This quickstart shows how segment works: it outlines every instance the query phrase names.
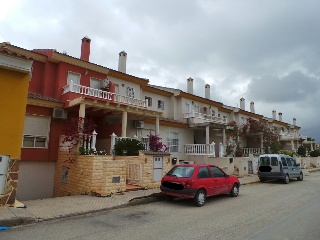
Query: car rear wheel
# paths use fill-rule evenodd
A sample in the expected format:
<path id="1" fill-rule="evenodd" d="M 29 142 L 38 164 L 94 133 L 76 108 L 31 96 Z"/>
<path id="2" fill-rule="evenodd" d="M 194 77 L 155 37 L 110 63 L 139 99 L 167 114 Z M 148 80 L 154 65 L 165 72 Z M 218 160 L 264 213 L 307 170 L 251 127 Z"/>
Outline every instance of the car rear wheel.
<path id="1" fill-rule="evenodd" d="M 237 197 L 239 194 L 239 186 L 236 184 L 234 184 L 230 193 L 230 196 L 233 197 Z"/>
<path id="2" fill-rule="evenodd" d="M 285 178 L 284 183 L 287 184 L 289 183 L 289 175 L 287 174 Z"/>
<path id="3" fill-rule="evenodd" d="M 201 189 L 199 189 L 194 198 L 194 202 L 196 206 L 200 207 L 204 205 L 206 200 L 206 194 L 205 190 Z"/>
<path id="4" fill-rule="evenodd" d="M 300 174 L 298 178 L 296 178 L 300 181 L 303 181 L 303 173 L 301 171 Z"/>

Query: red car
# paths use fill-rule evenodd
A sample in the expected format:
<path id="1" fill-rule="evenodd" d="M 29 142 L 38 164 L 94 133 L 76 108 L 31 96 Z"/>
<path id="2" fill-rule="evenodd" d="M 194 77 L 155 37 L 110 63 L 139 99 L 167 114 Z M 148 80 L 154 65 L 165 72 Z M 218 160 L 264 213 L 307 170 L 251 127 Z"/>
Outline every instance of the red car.
<path id="1" fill-rule="evenodd" d="M 214 165 L 204 164 L 181 164 L 179 165 L 175 165 L 162 179 L 160 189 L 166 196 L 170 198 L 177 197 L 189 198 L 193 198 L 196 205 L 200 207 L 204 205 L 207 197 L 222 194 L 229 194 L 233 197 L 237 197 L 239 193 L 240 182 L 237 177 L 226 174 L 225 172 L 218 167 Z"/>

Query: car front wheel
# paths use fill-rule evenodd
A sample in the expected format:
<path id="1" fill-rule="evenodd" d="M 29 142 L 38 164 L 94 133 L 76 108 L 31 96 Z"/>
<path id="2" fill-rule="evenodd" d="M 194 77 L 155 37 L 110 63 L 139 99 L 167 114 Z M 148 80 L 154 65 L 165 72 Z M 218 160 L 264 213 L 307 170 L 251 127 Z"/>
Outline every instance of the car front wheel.
<path id="1" fill-rule="evenodd" d="M 237 197 L 239 194 L 239 186 L 236 184 L 234 184 L 230 193 L 230 196 L 233 197 Z"/>
<path id="2" fill-rule="evenodd" d="M 194 198 L 194 202 L 196 206 L 200 207 L 204 205 L 206 200 L 206 194 L 205 190 L 201 189 L 199 189 Z"/>
<path id="3" fill-rule="evenodd" d="M 296 178 L 300 181 L 303 181 L 303 173 L 301 171 L 300 174 L 298 178 Z"/>
<path id="4" fill-rule="evenodd" d="M 284 181 L 285 184 L 288 184 L 290 180 L 289 179 L 289 175 L 287 174 Z"/>

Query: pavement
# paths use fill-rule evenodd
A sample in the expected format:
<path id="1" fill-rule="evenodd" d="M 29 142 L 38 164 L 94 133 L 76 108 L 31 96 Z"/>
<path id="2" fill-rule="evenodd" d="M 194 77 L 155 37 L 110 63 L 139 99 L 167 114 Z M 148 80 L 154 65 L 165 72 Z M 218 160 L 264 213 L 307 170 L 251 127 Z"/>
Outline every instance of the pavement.
<path id="1" fill-rule="evenodd" d="M 85 195 L 80 195 L 60 197 L 43 199 L 23 201 L 23 204 L 17 201 L 15 207 L 4 207 L 0 208 L 0 230 L 6 230 L 13 226 L 28 224 L 51 220 L 64 218 L 109 210 L 117 208 L 159 201 L 164 200 L 163 196 L 158 188 L 154 189 L 138 190 L 114 194 L 109 197 L 100 197 Z M 238 178 L 242 186 L 258 182 L 260 181 L 257 175 L 250 174 L 250 175 Z M 312 170 L 309 169 L 304 171 L 305 175 Z M 319 172 L 320 168 L 312 169 Z"/>

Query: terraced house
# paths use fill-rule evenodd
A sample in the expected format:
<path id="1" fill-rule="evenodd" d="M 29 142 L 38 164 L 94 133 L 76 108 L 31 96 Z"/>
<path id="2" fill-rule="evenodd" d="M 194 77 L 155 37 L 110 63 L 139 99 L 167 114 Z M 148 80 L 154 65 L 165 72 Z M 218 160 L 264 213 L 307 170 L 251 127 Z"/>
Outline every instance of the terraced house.
<path id="1" fill-rule="evenodd" d="M 117 70 L 98 65 L 90 62 L 90 51 L 91 39 L 84 37 L 81 44 L 81 54 L 79 59 L 52 49 L 40 49 L 28 50 L 6 43 L 1 43 L 0 48 L 33 58 L 32 75 L 29 84 L 23 135 L 21 139 L 22 145 L 17 197 L 21 200 L 52 197 L 54 190 L 55 181 L 63 181 L 67 178 L 68 168 L 58 169 L 56 163 L 59 158 L 59 153 L 67 151 L 63 139 L 63 130 L 68 128 L 70 119 L 78 118 L 89 119 L 95 122 L 97 126 L 92 136 L 92 140 L 86 147 L 112 154 L 115 139 L 120 137 L 124 138 L 128 137 L 138 139 L 147 145 L 150 133 L 161 137 L 164 144 L 168 146 L 169 161 L 163 161 L 157 168 L 157 162 L 152 163 L 154 176 L 158 167 L 164 171 L 171 166 L 163 166 L 183 162 L 211 162 L 225 166 L 224 161 L 231 161 L 226 158 L 228 146 L 235 143 L 245 156 L 252 152 L 260 153 L 266 149 L 264 138 L 259 134 L 240 135 L 230 141 L 229 135 L 230 131 L 235 125 L 240 126 L 245 125 L 248 119 L 252 119 L 265 125 L 276 133 L 279 141 L 283 141 L 288 149 L 292 150 L 296 149 L 304 138 L 299 134 L 300 128 L 296 124 L 296 120 L 291 124 L 283 122 L 281 112 L 277 120 L 273 111 L 272 119 L 255 113 L 253 101 L 250 105 L 250 111 L 245 110 L 245 99 L 240 99 L 240 108 L 227 106 L 220 102 L 212 100 L 210 94 L 210 85 L 205 84 L 205 97 L 197 96 L 193 93 L 193 78 L 186 78 L 187 92 L 163 86 L 150 85 L 147 79 L 134 76 L 126 73 L 127 53 L 123 51 L 119 53 L 119 64 Z M 143 171 L 141 167 L 137 171 L 140 178 L 147 174 L 153 173 Z M 160 179 L 153 178 L 154 182 Z M 233 172 L 233 166 L 229 171 Z"/>

